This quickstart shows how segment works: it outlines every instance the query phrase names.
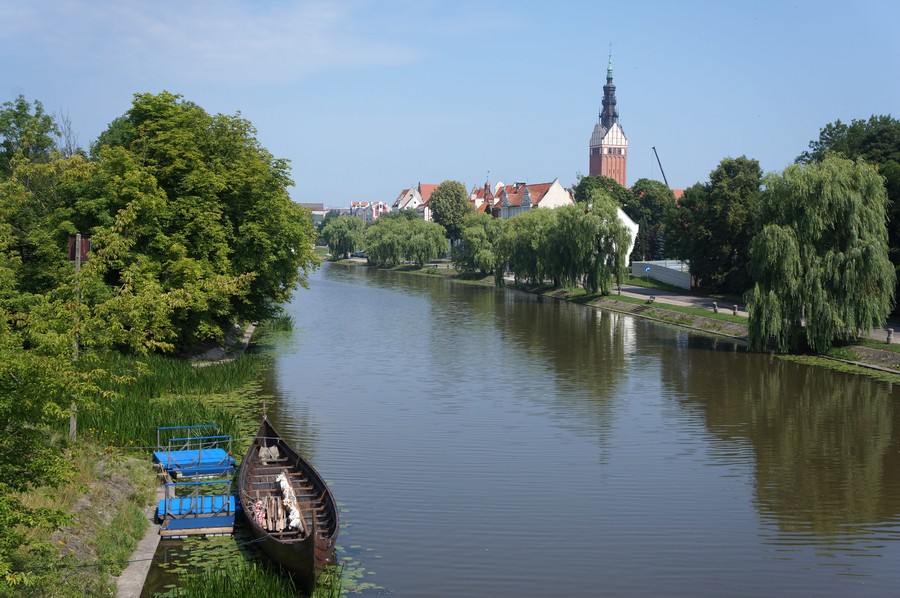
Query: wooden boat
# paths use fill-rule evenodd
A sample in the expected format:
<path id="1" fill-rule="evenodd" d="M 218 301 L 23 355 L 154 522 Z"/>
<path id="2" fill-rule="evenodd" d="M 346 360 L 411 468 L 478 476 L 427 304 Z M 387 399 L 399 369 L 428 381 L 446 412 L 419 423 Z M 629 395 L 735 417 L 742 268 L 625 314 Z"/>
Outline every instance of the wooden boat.
<path id="1" fill-rule="evenodd" d="M 291 575 L 299 589 L 311 594 L 318 573 L 332 561 L 339 527 L 339 518 L 336 504 L 328 487 L 316 470 L 283 439 L 264 416 L 258 432 L 241 464 L 238 479 L 239 497 L 251 531 L 265 553 Z"/>

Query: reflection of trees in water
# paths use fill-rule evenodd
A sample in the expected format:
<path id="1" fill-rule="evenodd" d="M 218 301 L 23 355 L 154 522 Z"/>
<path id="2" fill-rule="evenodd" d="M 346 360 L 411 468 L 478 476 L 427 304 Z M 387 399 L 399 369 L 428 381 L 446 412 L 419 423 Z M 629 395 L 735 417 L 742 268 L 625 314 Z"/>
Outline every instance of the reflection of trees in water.
<path id="1" fill-rule="evenodd" d="M 626 347 L 631 341 L 633 320 L 624 316 L 552 299 L 511 292 L 507 292 L 500 296 L 495 308 L 497 324 L 508 347 L 508 358 L 513 359 L 526 355 L 532 360 L 546 363 L 555 371 L 558 396 L 564 400 L 585 396 L 591 399 L 609 399 L 614 396 L 626 373 L 625 357 Z"/>
<path id="2" fill-rule="evenodd" d="M 711 433 L 724 441 L 752 447 L 755 457 L 757 502 L 763 518 L 773 518 L 781 533 L 811 533 L 829 537 L 854 533 L 853 527 L 896 519 L 900 509 L 900 462 L 897 436 L 898 422 L 891 389 L 887 384 L 863 377 L 776 359 L 770 363 L 766 356 L 750 354 L 730 355 L 726 352 L 681 349 L 664 357 L 662 367 L 663 383 L 677 391 L 684 408 L 700 413 Z"/>
<path id="3" fill-rule="evenodd" d="M 319 433 L 317 428 L 312 425 L 309 413 L 309 404 L 305 401 L 293 401 L 291 397 L 287 397 L 280 393 L 276 377 L 277 367 L 264 369 L 261 394 L 264 397 L 276 397 L 275 401 L 266 401 L 266 408 L 267 416 L 280 434 L 288 440 L 294 448 L 314 465 Z"/>

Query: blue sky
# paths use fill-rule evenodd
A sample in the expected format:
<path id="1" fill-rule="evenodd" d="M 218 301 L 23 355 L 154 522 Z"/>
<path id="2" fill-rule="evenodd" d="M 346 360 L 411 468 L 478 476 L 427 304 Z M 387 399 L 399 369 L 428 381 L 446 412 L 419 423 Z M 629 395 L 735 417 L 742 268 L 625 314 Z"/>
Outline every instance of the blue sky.
<path id="1" fill-rule="evenodd" d="M 662 179 L 651 148 L 656 147 L 671 187 L 680 189 L 705 180 L 723 157 L 745 155 L 758 160 L 767 172 L 786 168 L 826 123 L 888 113 L 900 118 L 900 4 L 893 0 L 765 2 L 409 0 L 327 1 L 175 0 L 0 0 L 0 103 L 21 95 L 41 101 L 49 112 L 68 114 L 82 146 L 87 146 L 115 118 L 128 110 L 133 93 L 172 91 L 214 113 L 240 113 L 255 125 L 261 145 L 292 164 L 295 200 L 342 208 L 354 200 L 392 202 L 405 186 L 455 179 L 470 188 L 486 180 L 544 182 L 558 177 L 564 186 L 575 184 L 577 173 L 587 174 L 587 144 L 598 115 L 611 43 L 620 120 L 629 140 L 628 185 L 640 178 Z"/>

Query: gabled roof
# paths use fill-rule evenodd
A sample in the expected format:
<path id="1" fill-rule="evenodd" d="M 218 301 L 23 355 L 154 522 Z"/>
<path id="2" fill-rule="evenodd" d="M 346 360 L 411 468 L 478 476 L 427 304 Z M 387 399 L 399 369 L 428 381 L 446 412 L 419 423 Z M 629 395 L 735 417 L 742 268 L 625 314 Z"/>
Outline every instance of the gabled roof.
<path id="1" fill-rule="evenodd" d="M 423 204 L 429 203 L 430 197 L 433 192 L 439 185 L 435 184 L 421 184 L 421 182 L 418 186 L 419 193 L 422 196 Z"/>
<path id="2" fill-rule="evenodd" d="M 519 182 L 499 188 L 496 195 L 499 200 L 505 189 L 510 207 L 521 206 L 525 195 L 526 186 L 529 192 L 532 206 L 538 206 L 551 187 L 557 181 L 553 181 L 548 183 L 528 184 Z"/>
<path id="3" fill-rule="evenodd" d="M 409 194 L 411 190 L 411 188 L 407 188 L 402 190 L 402 191 L 395 201 L 392 205 L 392 207 L 398 207 L 404 199 Z"/>

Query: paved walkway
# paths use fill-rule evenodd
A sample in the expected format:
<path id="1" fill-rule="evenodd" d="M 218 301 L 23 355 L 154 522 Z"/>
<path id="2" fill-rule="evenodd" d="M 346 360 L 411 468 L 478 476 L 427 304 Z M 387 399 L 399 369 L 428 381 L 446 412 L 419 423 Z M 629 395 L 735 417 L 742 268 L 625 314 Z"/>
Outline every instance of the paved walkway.
<path id="1" fill-rule="evenodd" d="M 655 289 L 631 285 L 621 285 L 621 295 L 647 299 L 653 295 L 656 302 L 705 309 L 712 311 L 714 302 L 718 305 L 720 313 L 732 313 L 736 304 L 738 316 L 748 317 L 745 304 L 720 300 L 707 296 L 686 292 L 682 293 L 659 289 Z M 874 328 L 867 335 L 869 339 L 881 342 L 886 342 L 888 329 L 893 329 L 895 333 L 892 343 L 900 343 L 900 321 L 890 320 L 882 327 Z M 615 290 L 612 296 L 616 296 Z"/>
<path id="2" fill-rule="evenodd" d="M 128 565 L 117 580 L 117 598 L 139 598 L 141 594 L 157 548 L 160 540 L 159 532 L 160 528 L 155 519 L 158 502 L 164 498 L 164 487 L 158 484 L 156 492 L 156 502 L 148 507 L 145 511 L 150 523 L 146 532 L 139 542 Z"/>
<path id="3" fill-rule="evenodd" d="M 649 288 L 632 285 L 621 285 L 621 295 L 647 299 L 652 296 L 661 303 L 665 303 L 708 310 L 712 313 L 714 304 L 718 305 L 719 313 L 732 313 L 736 304 L 738 316 L 748 317 L 745 306 L 741 303 L 730 302 L 688 292 L 681 293 L 667 290 Z M 613 295 L 617 294 L 614 290 Z"/>

